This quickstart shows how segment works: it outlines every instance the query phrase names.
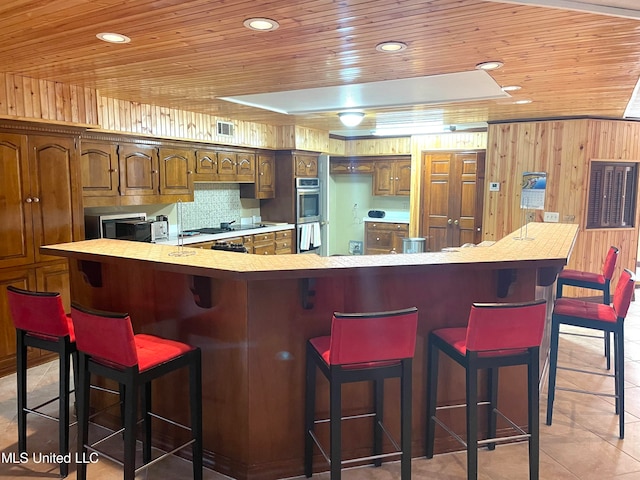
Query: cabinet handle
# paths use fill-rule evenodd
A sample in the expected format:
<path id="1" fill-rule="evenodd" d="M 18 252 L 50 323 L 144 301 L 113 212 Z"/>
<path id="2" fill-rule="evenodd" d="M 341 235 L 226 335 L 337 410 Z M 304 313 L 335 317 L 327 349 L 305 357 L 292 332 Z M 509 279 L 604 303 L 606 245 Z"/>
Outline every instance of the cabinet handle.
<path id="1" fill-rule="evenodd" d="M 32 201 L 31 197 L 27 197 L 25 200 L 26 203 L 31 203 Z"/>
<path id="2" fill-rule="evenodd" d="M 41 200 L 37 197 L 33 197 L 33 202 L 35 203 L 37 203 Z"/>
<path id="3" fill-rule="evenodd" d="M 154 174 L 158 173 L 158 171 L 156 170 L 152 170 L 151 173 Z"/>
<path id="4" fill-rule="evenodd" d="M 394 179 L 394 177 L 391 176 L 390 179 L 392 182 Z"/>
<path id="5" fill-rule="evenodd" d="M 376 237 L 376 241 L 379 241 L 381 239 L 378 237 Z"/>
<path id="6" fill-rule="evenodd" d="M 117 171 L 117 169 L 109 169 L 108 171 L 112 173 L 118 172 Z"/>
<path id="7" fill-rule="evenodd" d="M 189 175 L 193 173 L 190 169 L 188 172 L 187 170 L 187 174 Z"/>

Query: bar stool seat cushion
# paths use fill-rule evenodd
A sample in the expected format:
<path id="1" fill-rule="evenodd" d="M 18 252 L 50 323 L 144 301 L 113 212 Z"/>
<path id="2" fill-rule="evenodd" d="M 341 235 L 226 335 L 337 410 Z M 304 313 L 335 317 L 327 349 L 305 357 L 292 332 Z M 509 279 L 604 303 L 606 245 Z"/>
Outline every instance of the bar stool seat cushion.
<path id="1" fill-rule="evenodd" d="M 560 275 L 562 279 L 567 280 L 572 280 L 582 282 L 596 283 L 604 285 L 605 281 L 605 276 L 601 273 L 596 273 L 576 270 L 568 269 L 563 269 Z"/>
<path id="2" fill-rule="evenodd" d="M 467 352 L 467 335 L 468 331 L 466 327 L 453 327 L 449 328 L 442 328 L 433 331 L 433 334 L 439 337 L 451 346 L 462 356 L 466 356 Z M 507 350 L 499 350 L 478 352 L 478 358 L 501 356 L 506 355 L 513 355 L 527 350 L 525 349 L 511 349 Z"/>
<path id="3" fill-rule="evenodd" d="M 572 298 L 563 298 L 557 299 L 554 308 L 554 314 L 558 315 L 583 319 L 595 320 L 605 322 L 616 323 L 617 319 L 616 311 L 608 305 L 600 303 L 589 302 Z"/>

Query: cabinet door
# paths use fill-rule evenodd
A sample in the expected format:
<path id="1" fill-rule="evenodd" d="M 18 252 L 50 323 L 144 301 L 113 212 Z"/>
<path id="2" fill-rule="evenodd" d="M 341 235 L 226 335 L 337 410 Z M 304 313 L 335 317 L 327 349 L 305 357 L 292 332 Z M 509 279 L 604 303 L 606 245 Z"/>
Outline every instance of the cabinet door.
<path id="1" fill-rule="evenodd" d="M 82 195 L 85 197 L 114 197 L 118 196 L 119 177 L 118 172 L 118 167 L 117 146 L 111 143 L 91 142 L 82 142 L 80 159 L 82 175 Z"/>
<path id="2" fill-rule="evenodd" d="M 158 184 L 159 179 L 158 170 L 158 158 L 156 148 L 151 146 L 137 145 L 119 145 L 118 150 L 120 177 L 120 191 L 121 195 L 156 195 L 159 193 Z"/>
<path id="3" fill-rule="evenodd" d="M 317 156 L 315 155 L 294 154 L 293 159 L 294 157 L 295 176 L 306 177 L 314 177 L 318 175 Z"/>
<path id="4" fill-rule="evenodd" d="M 394 172 L 395 190 L 394 195 L 410 195 L 411 181 L 411 160 L 405 161 L 396 161 L 394 165 Z"/>
<path id="5" fill-rule="evenodd" d="M 260 153 L 257 157 L 257 167 L 256 186 L 257 198 L 275 198 L 275 158 L 273 154 L 264 154 Z"/>
<path id="6" fill-rule="evenodd" d="M 374 170 L 373 185 L 374 195 L 394 195 L 395 189 L 395 178 L 393 168 L 393 161 L 379 161 L 375 163 Z"/>
<path id="7" fill-rule="evenodd" d="M 255 154 L 251 153 L 238 153 L 236 160 L 237 164 L 236 167 L 236 182 L 255 182 L 256 176 L 256 172 L 255 163 L 256 161 Z"/>
<path id="8" fill-rule="evenodd" d="M 218 180 L 223 181 L 236 181 L 237 164 L 237 154 L 230 152 L 218 152 Z"/>
<path id="9" fill-rule="evenodd" d="M 160 173 L 159 178 L 160 183 L 159 188 L 160 194 L 191 194 L 193 191 L 193 173 L 195 161 L 195 154 L 193 150 L 161 147 L 158 152 L 159 158 Z"/>
<path id="10" fill-rule="evenodd" d="M 27 136 L 1 133 L 0 138 L 0 190 L 0 197 L 2 201 L 2 208 L 0 208 L 0 232 L 2 232 L 2 238 L 0 242 L 0 268 L 29 264 L 34 261 L 34 243 L 32 223 L 32 214 L 33 206 L 28 162 L 27 145 Z"/>
<path id="11" fill-rule="evenodd" d="M 33 222 L 35 257 L 35 262 L 59 259 L 58 257 L 39 254 L 39 246 L 70 242 L 83 238 L 83 217 L 80 187 L 80 175 L 77 158 L 76 145 L 73 138 L 38 136 L 29 135 L 28 141 L 30 152 L 30 175 L 32 184 L 33 208 Z"/>
<path id="12" fill-rule="evenodd" d="M 218 165 L 217 152 L 206 150 L 198 150 L 196 153 L 196 165 L 195 170 L 197 175 L 206 175 L 206 179 L 213 181 L 217 179 Z"/>
<path id="13" fill-rule="evenodd" d="M 71 297 L 69 275 L 68 260 L 55 263 L 43 266 L 35 269 L 37 289 L 40 291 L 55 292 L 59 292 L 61 295 L 65 312 L 70 312 L 71 302 Z"/>

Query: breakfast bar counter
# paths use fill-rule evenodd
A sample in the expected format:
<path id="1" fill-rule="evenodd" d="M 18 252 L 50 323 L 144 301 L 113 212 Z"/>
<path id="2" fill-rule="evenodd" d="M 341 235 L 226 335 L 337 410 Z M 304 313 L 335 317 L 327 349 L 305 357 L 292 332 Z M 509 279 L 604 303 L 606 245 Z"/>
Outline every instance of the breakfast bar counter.
<path id="1" fill-rule="evenodd" d="M 329 334 L 332 312 L 369 312 L 417 307 L 419 312 L 418 337 L 413 373 L 413 456 L 423 456 L 425 428 L 425 340 L 430 330 L 447 326 L 465 326 L 471 302 L 520 302 L 542 297 L 552 301 L 554 280 L 571 255 L 578 229 L 574 224 L 532 223 L 527 227 L 527 239 L 520 239 L 520 229 L 490 246 L 461 248 L 456 251 L 430 253 L 321 257 L 314 255 L 265 256 L 105 239 L 83 241 L 42 247 L 43 253 L 70 258 L 72 301 L 98 309 L 130 313 L 136 333 L 155 334 L 201 347 L 203 358 L 203 413 L 205 464 L 234 478 L 268 480 L 303 474 L 305 343 L 308 338 Z M 509 397 L 501 409 L 520 424 L 526 423 L 526 389 L 515 371 L 512 380 L 507 368 L 499 392 Z M 153 386 L 154 408 L 188 424 L 188 413 L 179 408 L 183 403 L 174 378 Z M 464 398 L 464 375 L 455 364 L 442 360 L 439 391 L 440 401 L 455 401 Z M 343 427 L 343 458 L 369 452 L 371 425 L 365 421 Z M 343 411 L 347 414 L 365 413 L 371 405 L 371 388 L 366 385 L 349 385 L 343 392 Z M 385 424 L 394 432 L 398 427 L 397 385 L 390 381 Z M 173 445 L 180 432 L 161 428 L 154 432 L 154 442 L 163 448 Z M 328 411 L 328 386 L 318 379 L 318 414 Z M 436 453 L 460 448 L 444 436 L 436 439 Z M 452 421 L 458 432 L 464 432 L 464 417 Z M 543 344 L 541 361 L 545 362 L 548 349 L 548 331 Z"/>

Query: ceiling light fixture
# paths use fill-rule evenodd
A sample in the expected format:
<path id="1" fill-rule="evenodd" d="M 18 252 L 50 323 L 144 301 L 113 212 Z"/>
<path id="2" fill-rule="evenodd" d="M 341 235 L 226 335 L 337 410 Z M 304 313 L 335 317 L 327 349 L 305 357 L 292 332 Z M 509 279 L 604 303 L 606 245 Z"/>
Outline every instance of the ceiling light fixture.
<path id="1" fill-rule="evenodd" d="M 249 29 L 259 31 L 271 31 L 275 30 L 279 27 L 279 23 L 277 21 L 270 19 L 257 17 L 253 18 L 246 19 L 243 23 L 244 26 Z"/>
<path id="2" fill-rule="evenodd" d="M 499 61 L 485 61 L 487 62 L 482 62 L 477 64 L 475 67 L 476 69 L 488 71 L 497 69 L 501 68 L 504 64 L 503 62 Z"/>
<path id="3" fill-rule="evenodd" d="M 390 53 L 394 53 L 402 51 L 407 49 L 407 44 L 403 42 L 395 41 L 387 41 L 381 43 L 376 46 L 376 50 L 381 52 Z"/>
<path id="4" fill-rule="evenodd" d="M 338 116 L 343 125 L 349 127 L 354 127 L 359 125 L 362 121 L 365 115 L 364 112 L 358 111 L 346 111 L 338 113 Z"/>
<path id="5" fill-rule="evenodd" d="M 522 87 L 518 85 L 509 85 L 501 87 L 503 91 L 507 92 L 520 90 Z"/>
<path id="6" fill-rule="evenodd" d="M 532 100 L 528 99 L 521 99 L 523 100 L 518 100 L 512 103 L 520 105 L 521 104 L 527 104 L 532 103 Z"/>
<path id="7" fill-rule="evenodd" d="M 109 43 L 114 43 L 119 44 L 128 43 L 132 40 L 130 38 L 124 35 L 116 33 L 105 32 L 99 33 L 95 36 L 99 39 Z"/>

